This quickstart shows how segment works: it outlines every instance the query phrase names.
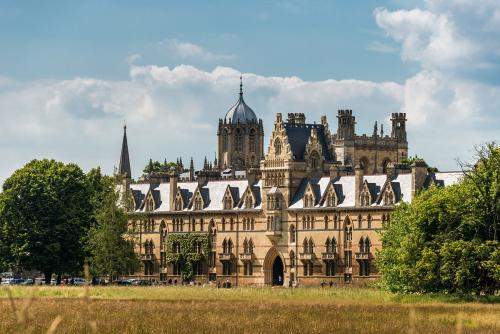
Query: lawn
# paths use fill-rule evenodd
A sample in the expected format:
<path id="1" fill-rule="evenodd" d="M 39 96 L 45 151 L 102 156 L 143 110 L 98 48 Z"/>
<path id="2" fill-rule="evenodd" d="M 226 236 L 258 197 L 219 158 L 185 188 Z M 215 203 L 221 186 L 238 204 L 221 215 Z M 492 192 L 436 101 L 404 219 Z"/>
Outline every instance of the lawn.
<path id="1" fill-rule="evenodd" d="M 21 332 L 40 333 L 94 332 L 101 333 L 310 333 L 500 333 L 500 303 L 463 302 L 452 296 L 398 296 L 374 289 L 336 288 L 311 288 L 289 289 L 254 288 L 219 289 L 204 287 L 16 287 L 0 289 L 0 333 L 17 333 Z"/>

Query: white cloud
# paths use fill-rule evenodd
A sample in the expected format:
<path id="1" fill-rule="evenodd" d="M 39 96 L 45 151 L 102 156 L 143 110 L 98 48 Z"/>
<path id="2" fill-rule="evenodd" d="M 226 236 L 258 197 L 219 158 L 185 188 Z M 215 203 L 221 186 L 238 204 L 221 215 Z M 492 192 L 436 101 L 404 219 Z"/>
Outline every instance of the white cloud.
<path id="1" fill-rule="evenodd" d="M 235 58 L 235 56 L 226 54 L 219 54 L 213 53 L 199 45 L 190 42 L 180 41 L 176 39 L 168 39 L 158 43 L 159 48 L 164 48 L 169 52 L 182 59 L 197 59 L 205 61 L 231 60 Z"/>
<path id="2" fill-rule="evenodd" d="M 450 67 L 462 65 L 472 58 L 479 47 L 470 40 L 463 36 L 455 29 L 455 25 L 451 18 L 445 14 L 436 14 L 426 10 L 419 9 L 391 11 L 381 8 L 377 8 L 374 13 L 377 24 L 392 38 L 396 41 L 401 43 L 403 59 L 420 62 L 425 68 L 435 68 Z"/>
<path id="3" fill-rule="evenodd" d="M 212 159 L 216 145 L 216 125 L 237 98 L 240 72 L 234 68 L 218 67 L 211 71 L 204 71 L 192 66 L 182 65 L 172 68 L 153 65 L 147 66 L 130 65 L 130 79 L 122 81 L 100 80 L 89 78 L 75 78 L 71 80 L 19 83 L 13 82 L 0 95 L 0 108 L 2 120 L 0 124 L 0 155 L 10 157 L 0 168 L 0 179 L 4 179 L 15 169 L 34 157 L 49 157 L 67 161 L 75 161 L 87 169 L 100 164 L 108 174 L 117 163 L 121 140 L 121 127 L 125 119 L 129 130 L 129 143 L 134 175 L 137 175 L 149 158 L 174 160 L 178 156 L 188 159 L 193 155 L 199 164 L 205 154 Z M 264 121 L 266 135 L 270 134 L 275 113 L 304 112 L 310 122 L 319 121 L 322 114 L 328 115 L 332 131 L 336 129 L 336 110 L 344 108 L 353 109 L 358 121 L 358 133 L 370 133 L 375 120 L 384 121 L 387 133 L 390 127 L 388 120 L 391 112 L 404 111 L 408 113 L 411 150 L 443 168 L 450 168 L 454 164 L 453 159 L 475 143 L 493 138 L 489 126 L 495 126 L 495 120 L 488 110 L 495 110 L 495 103 L 500 103 L 499 90 L 464 81 L 447 84 L 450 79 L 437 72 L 424 71 L 409 79 L 403 86 L 393 82 L 377 82 L 354 80 L 305 81 L 297 77 L 270 77 L 249 73 L 244 74 L 244 91 L 246 101 Z M 434 138 L 434 144 L 428 144 L 429 138 Z M 447 147 L 448 141 L 454 147 Z"/>

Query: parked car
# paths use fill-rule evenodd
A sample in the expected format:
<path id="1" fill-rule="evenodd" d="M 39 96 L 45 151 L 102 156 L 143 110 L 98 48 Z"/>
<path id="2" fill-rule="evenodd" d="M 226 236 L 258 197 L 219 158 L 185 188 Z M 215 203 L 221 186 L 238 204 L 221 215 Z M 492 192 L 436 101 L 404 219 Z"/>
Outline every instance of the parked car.
<path id="1" fill-rule="evenodd" d="M 24 280 L 22 280 L 24 281 L 18 284 L 22 285 L 33 285 L 34 283 L 33 279 L 29 278 Z"/>
<path id="2" fill-rule="evenodd" d="M 76 285 L 83 285 L 87 284 L 87 281 L 83 278 L 74 278 L 73 280 L 73 284 Z"/>
<path id="3" fill-rule="evenodd" d="M 1 284 L 4 285 L 10 285 L 10 282 L 14 279 L 12 278 L 4 278 L 3 280 L 2 278 Z"/>

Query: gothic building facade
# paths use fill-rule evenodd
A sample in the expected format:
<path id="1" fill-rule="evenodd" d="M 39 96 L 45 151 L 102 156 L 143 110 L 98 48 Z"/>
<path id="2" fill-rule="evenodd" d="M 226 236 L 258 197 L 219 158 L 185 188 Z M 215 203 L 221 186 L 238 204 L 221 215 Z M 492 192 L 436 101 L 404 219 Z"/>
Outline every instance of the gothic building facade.
<path id="1" fill-rule="evenodd" d="M 163 177 L 151 177 L 139 182 L 132 182 L 126 134 L 124 134 L 119 170 L 121 191 L 130 195 L 132 204 L 129 226 L 137 242 L 137 251 L 143 264 L 142 270 L 131 277 L 161 280 L 176 279 L 180 282 L 182 269 L 176 261 L 169 261 L 167 254 L 178 250 L 169 248 L 168 240 L 177 234 L 206 235 L 210 241 L 208 254 L 203 254 L 204 260 L 192 264 L 195 281 L 202 282 L 230 280 L 234 285 L 318 285 L 322 282 L 341 284 L 364 284 L 379 277 L 375 263 L 376 250 L 381 247 L 377 231 L 390 222 L 394 205 L 400 201 L 410 202 L 415 193 L 431 184 L 446 185 L 458 182 L 461 173 L 429 173 L 424 161 L 416 161 L 411 165 L 400 163 L 407 158 L 408 150 L 405 113 L 393 113 L 391 135 L 384 135 L 382 126 L 379 131 L 376 123 L 372 136 L 355 134 L 355 118 L 350 110 L 337 111 L 337 131 L 332 133 L 326 117 L 322 116 L 320 122 L 307 123 L 304 113 L 289 114 L 285 120 L 280 112 L 276 115 L 265 154 L 263 146 L 263 124 L 243 99 L 241 85 L 238 101 L 218 123 L 218 156 L 212 167 L 205 161 L 203 169 L 195 173 L 192 162 L 189 172 L 174 171 Z M 193 252 L 204 251 L 194 246 Z"/>

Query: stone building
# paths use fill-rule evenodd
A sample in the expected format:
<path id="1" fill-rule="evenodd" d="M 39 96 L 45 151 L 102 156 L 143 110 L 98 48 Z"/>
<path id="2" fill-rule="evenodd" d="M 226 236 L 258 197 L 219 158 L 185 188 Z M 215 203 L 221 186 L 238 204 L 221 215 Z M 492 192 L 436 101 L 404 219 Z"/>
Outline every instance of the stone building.
<path id="1" fill-rule="evenodd" d="M 337 133 L 331 133 L 326 116 L 321 117 L 320 123 L 307 123 L 303 113 L 289 114 L 285 121 L 280 113 L 276 114 L 265 156 L 263 152 L 263 124 L 243 100 L 243 93 L 240 85 L 239 101 L 218 124 L 218 160 L 211 166 L 205 161 L 203 169 L 195 173 L 192 162 L 189 171 L 180 176 L 177 170 L 164 177 L 151 177 L 141 182 L 132 182 L 126 136 L 125 132 L 120 161 L 121 191 L 129 193 L 134 202 L 129 225 L 137 240 L 137 250 L 144 267 L 132 277 L 161 280 L 174 279 L 181 280 L 182 269 L 176 261 L 167 262 L 167 254 L 178 249 L 167 249 L 168 241 L 173 235 L 186 233 L 204 235 L 210 240 L 210 249 L 204 260 L 192 264 L 195 280 L 200 282 L 229 280 L 236 285 L 318 285 L 322 282 L 340 284 L 363 284 L 378 277 L 377 269 L 374 263 L 376 252 L 381 246 L 377 232 L 383 225 L 389 222 L 394 205 L 400 201 L 410 202 L 417 191 L 432 184 L 445 186 L 457 182 L 461 176 L 459 172 L 429 173 L 425 161 L 416 161 L 411 166 L 400 163 L 408 156 L 408 144 L 406 139 L 405 114 L 398 113 L 392 114 L 392 130 L 390 135 L 379 132 L 376 123 L 372 136 L 355 134 L 355 118 L 350 110 L 337 111 Z M 202 251 L 194 247 L 193 252 Z"/>

